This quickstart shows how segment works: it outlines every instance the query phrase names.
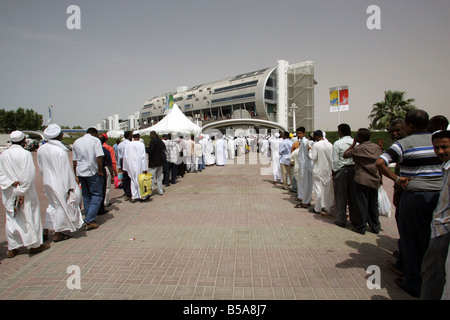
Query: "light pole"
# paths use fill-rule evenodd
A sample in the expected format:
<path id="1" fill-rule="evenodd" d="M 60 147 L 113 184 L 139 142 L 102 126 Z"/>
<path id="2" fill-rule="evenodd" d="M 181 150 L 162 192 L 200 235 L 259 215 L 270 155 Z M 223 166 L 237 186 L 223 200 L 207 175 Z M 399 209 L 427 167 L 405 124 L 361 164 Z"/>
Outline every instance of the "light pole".
<path id="1" fill-rule="evenodd" d="M 296 116 L 295 112 L 298 107 L 297 107 L 295 103 L 293 103 L 292 102 L 291 107 L 293 118 L 293 132 L 297 131 L 296 130 Z"/>

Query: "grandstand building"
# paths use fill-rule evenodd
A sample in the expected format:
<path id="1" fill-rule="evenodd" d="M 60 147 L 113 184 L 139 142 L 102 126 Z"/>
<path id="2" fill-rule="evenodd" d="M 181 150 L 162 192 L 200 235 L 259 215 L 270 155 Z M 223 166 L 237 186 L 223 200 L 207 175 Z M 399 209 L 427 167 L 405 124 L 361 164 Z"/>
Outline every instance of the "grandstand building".
<path id="1" fill-rule="evenodd" d="M 200 125 L 204 130 L 213 128 L 222 130 L 231 129 L 274 129 L 293 131 L 299 126 L 303 126 L 308 130 L 313 130 L 314 124 L 314 85 L 317 84 L 314 79 L 314 67 L 313 62 L 308 61 L 290 65 L 287 61 L 279 60 L 276 66 L 245 73 L 214 82 L 199 85 L 189 88 L 185 86 L 177 88 L 176 92 L 168 92 L 146 101 L 140 112 L 140 124 L 142 129 L 157 123 L 165 116 L 166 106 L 166 100 L 170 95 L 183 113 L 193 121 Z"/>

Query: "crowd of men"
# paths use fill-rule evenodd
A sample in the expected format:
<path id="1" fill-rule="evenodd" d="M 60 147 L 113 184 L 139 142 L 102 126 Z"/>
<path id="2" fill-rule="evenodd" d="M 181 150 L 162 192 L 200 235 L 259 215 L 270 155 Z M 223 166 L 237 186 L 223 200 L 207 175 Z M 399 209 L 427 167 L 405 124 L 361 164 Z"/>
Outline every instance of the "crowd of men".
<path id="1" fill-rule="evenodd" d="M 393 201 L 396 211 L 395 216 L 399 233 L 398 249 L 394 253 L 397 262 L 389 262 L 389 268 L 399 276 L 396 280 L 397 285 L 414 297 L 422 297 L 426 299 L 440 299 L 443 293 L 446 276 L 445 267 L 449 249 L 450 229 L 449 185 L 448 172 L 450 165 L 450 133 L 448 129 L 449 121 L 443 116 L 430 117 L 425 111 L 416 109 L 407 113 L 404 119 L 397 119 L 391 123 L 388 129 L 394 144 L 387 150 L 383 151 L 379 145 L 370 141 L 371 131 L 365 128 L 360 128 L 353 139 L 351 135 L 351 127 L 347 124 L 341 124 L 337 127 L 339 139 L 332 144 L 326 138 L 326 133 L 318 129 L 306 137 L 304 126 L 298 128 L 294 136 L 288 132 L 263 139 L 261 151 L 272 158 L 273 184 L 282 184 L 284 189 L 295 192 L 299 203 L 293 207 L 306 209 L 310 208 L 309 212 L 334 220 L 335 225 L 344 228 L 350 223 L 353 231 L 363 235 L 368 231 L 378 234 L 382 230 L 380 222 L 379 192 L 383 187 L 383 179 L 391 179 L 394 183 L 394 197 Z M 314 194 L 314 205 L 311 203 Z M 395 170 L 390 168 L 395 164 Z"/>
<path id="2" fill-rule="evenodd" d="M 141 194 L 139 179 L 140 174 L 151 173 L 156 194 L 160 195 L 164 194 L 164 188 L 176 183 L 179 176 L 183 176 L 187 172 L 200 172 L 210 165 L 226 166 L 229 149 L 223 136 L 217 139 L 205 135 L 188 139 L 182 136 L 172 139 L 171 134 L 163 135 L 162 139 L 153 131 L 150 135 L 151 140 L 147 148 L 143 143 L 139 131 L 126 131 L 123 139 L 118 139 L 113 147 L 107 144 L 107 135 L 98 133 L 97 129 L 89 128 L 84 135 L 76 140 L 72 147 L 72 159 L 69 159 L 69 151 L 63 143 L 63 132 L 58 124 L 50 124 L 44 131 L 45 142 L 37 151 L 38 170 L 43 177 L 44 192 L 49 202 L 45 215 L 44 221 L 41 221 L 40 205 L 35 186 L 36 170 L 31 153 L 25 149 L 26 137 L 22 131 L 15 131 L 10 134 L 11 146 L 0 155 L 0 185 L 3 203 L 6 210 L 6 235 L 8 244 L 7 257 L 12 258 L 17 255 L 21 247 L 28 248 L 31 255 L 51 248 L 48 244 L 44 244 L 49 235 L 49 229 L 54 232 L 52 240 L 56 242 L 71 239 L 70 233 L 82 228 L 89 230 L 98 229 L 97 216 L 107 213 L 110 202 L 111 186 L 116 184 L 119 179 L 124 192 L 124 200 L 132 202 L 145 201 L 150 198 Z M 84 212 L 83 219 L 81 206 Z"/>
<path id="3" fill-rule="evenodd" d="M 128 131 L 112 147 L 107 144 L 108 137 L 91 128 L 73 143 L 71 162 L 68 151 L 62 142 L 63 133 L 58 125 L 50 124 L 44 132 L 46 143 L 36 151 L 39 171 L 43 177 L 44 190 L 49 202 L 44 222 L 41 221 L 39 203 L 34 185 L 35 169 L 31 153 L 24 149 L 25 135 L 17 130 L 10 134 L 12 145 L 0 155 L 0 183 L 6 214 L 7 258 L 15 257 L 20 247 L 27 247 L 32 254 L 46 250 L 50 247 L 42 242 L 48 238 L 49 230 L 54 230 L 53 242 L 70 239 L 69 233 L 81 228 L 88 230 L 98 229 L 97 216 L 108 212 L 111 186 L 120 181 L 125 200 L 133 203 L 148 200 L 150 196 L 141 194 L 139 176 L 151 172 L 153 189 L 157 195 L 164 195 L 164 190 L 186 174 L 201 172 L 211 165 L 224 166 L 228 161 L 252 151 L 261 153 L 272 161 L 273 183 L 295 193 L 299 203 L 294 206 L 333 220 L 336 226 L 344 228 L 350 223 L 353 231 L 363 235 L 368 231 L 378 234 L 381 230 L 378 195 L 384 178 L 394 180 L 394 196 L 395 216 L 399 233 L 398 250 L 394 253 L 398 261 L 389 263 L 389 268 L 399 276 L 396 280 L 398 286 L 413 296 L 428 299 L 440 299 L 443 293 L 446 276 L 445 266 L 448 253 L 450 235 L 449 200 L 450 137 L 447 118 L 440 116 L 430 118 L 424 110 L 411 110 L 404 119 L 393 120 L 388 130 L 393 141 L 392 147 L 384 151 L 376 144 L 370 141 L 371 133 L 367 128 L 360 128 L 352 139 L 350 126 L 342 123 L 337 127 L 339 139 L 332 144 L 327 140 L 325 132 L 318 129 L 307 136 L 304 127 L 297 128 L 295 135 L 288 132 L 266 137 L 231 137 L 223 135 L 178 136 L 166 134 L 161 137 L 153 130 L 150 134 L 150 144 L 145 146 L 138 131 Z M 84 211 L 84 219 L 80 208 L 82 204 Z M 390 169 L 395 162 L 395 170 Z"/>

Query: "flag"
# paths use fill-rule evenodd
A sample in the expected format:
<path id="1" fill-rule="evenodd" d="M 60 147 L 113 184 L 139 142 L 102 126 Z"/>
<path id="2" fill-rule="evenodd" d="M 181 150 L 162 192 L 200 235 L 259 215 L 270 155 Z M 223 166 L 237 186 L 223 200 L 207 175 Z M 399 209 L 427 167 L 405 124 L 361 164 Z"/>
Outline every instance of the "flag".
<path id="1" fill-rule="evenodd" d="M 174 102 L 173 99 L 173 95 L 169 95 L 169 109 L 172 109 L 173 107 Z"/>
<path id="2" fill-rule="evenodd" d="M 336 112 L 338 111 L 339 101 L 339 93 L 338 88 L 330 88 L 330 112 Z"/>
<path id="3" fill-rule="evenodd" d="M 166 102 L 165 113 L 164 111 L 165 115 L 169 110 L 173 108 L 174 101 L 173 100 L 173 95 L 166 95 Z"/>
<path id="4" fill-rule="evenodd" d="M 348 111 L 349 109 L 349 92 L 347 87 L 341 87 L 339 93 L 339 105 L 340 111 Z"/>
<path id="5" fill-rule="evenodd" d="M 49 117 L 48 118 L 48 124 L 52 123 L 52 108 L 54 107 L 50 106 L 48 108 Z"/>
<path id="6" fill-rule="evenodd" d="M 334 87 L 329 89 L 330 95 L 330 112 L 347 111 L 349 110 L 349 93 L 348 86 L 341 86 L 339 87 Z"/>

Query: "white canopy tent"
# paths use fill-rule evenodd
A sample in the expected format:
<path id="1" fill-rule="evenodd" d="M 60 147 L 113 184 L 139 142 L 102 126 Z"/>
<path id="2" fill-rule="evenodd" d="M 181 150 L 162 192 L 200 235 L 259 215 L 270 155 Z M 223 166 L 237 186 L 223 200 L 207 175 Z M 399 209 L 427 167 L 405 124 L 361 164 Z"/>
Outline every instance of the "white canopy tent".
<path id="1" fill-rule="evenodd" d="M 114 130 L 110 130 L 112 131 L 108 131 L 107 134 L 108 138 L 122 138 L 124 136 L 124 132 L 122 131 Z"/>
<path id="2" fill-rule="evenodd" d="M 148 128 L 140 130 L 139 131 L 141 135 L 150 134 L 151 131 L 154 131 L 158 134 L 166 134 L 171 133 L 171 135 L 180 133 L 183 134 L 192 134 L 197 135 L 201 133 L 202 129 L 185 116 L 176 104 L 174 104 L 165 117 L 160 121 L 156 124 Z"/>

